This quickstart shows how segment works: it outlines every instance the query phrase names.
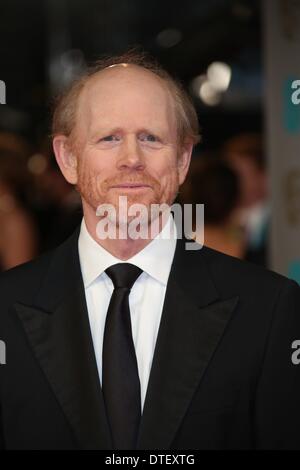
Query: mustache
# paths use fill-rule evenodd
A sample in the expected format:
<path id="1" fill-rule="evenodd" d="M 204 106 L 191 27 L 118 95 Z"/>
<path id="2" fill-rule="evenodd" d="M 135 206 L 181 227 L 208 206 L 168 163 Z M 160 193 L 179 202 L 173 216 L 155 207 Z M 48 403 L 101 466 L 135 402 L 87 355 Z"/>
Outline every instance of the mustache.
<path id="1" fill-rule="evenodd" d="M 135 175 L 131 174 L 125 175 L 124 174 L 113 178 L 109 178 L 105 180 L 102 184 L 102 189 L 106 190 L 107 189 L 112 186 L 128 183 L 128 184 L 147 185 L 153 188 L 154 189 L 160 189 L 160 182 L 153 177 L 149 175 Z"/>

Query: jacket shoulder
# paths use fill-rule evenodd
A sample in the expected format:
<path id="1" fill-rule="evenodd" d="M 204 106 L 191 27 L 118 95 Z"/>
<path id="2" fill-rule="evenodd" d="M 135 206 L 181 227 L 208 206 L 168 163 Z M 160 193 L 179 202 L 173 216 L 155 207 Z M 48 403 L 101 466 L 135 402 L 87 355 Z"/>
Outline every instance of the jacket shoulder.
<path id="1" fill-rule="evenodd" d="M 18 293 L 30 294 L 31 288 L 37 290 L 42 278 L 48 267 L 54 254 L 56 249 L 54 249 L 39 256 L 32 260 L 0 273 L 0 290 L 2 298 L 14 297 Z"/>
<path id="2" fill-rule="evenodd" d="M 62 243 L 55 248 L 45 252 L 32 260 L 0 273 L 0 290 L 8 289 L 12 286 L 24 285 L 28 286 L 31 284 L 37 285 L 42 276 L 48 269 L 54 258 L 62 261 L 64 265 L 64 259 L 68 258 L 69 254 L 73 254 L 74 250 L 77 250 L 78 236 L 79 236 L 80 226 L 78 226 L 72 234 Z"/>
<path id="3" fill-rule="evenodd" d="M 299 287 L 297 283 L 289 279 L 285 276 L 274 271 L 247 261 L 239 259 L 204 246 L 199 252 L 199 255 L 201 251 L 206 264 L 212 275 L 215 279 L 222 280 L 222 284 L 226 286 L 230 283 L 233 283 L 241 288 L 245 288 L 256 287 L 263 290 L 264 288 L 275 289 L 279 289 L 288 283 L 293 284 Z"/>

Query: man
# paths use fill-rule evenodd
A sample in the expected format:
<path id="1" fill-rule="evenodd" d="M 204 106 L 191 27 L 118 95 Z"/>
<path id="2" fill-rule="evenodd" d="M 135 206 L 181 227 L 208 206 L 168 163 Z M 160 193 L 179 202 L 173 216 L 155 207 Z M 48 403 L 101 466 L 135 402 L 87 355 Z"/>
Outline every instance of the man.
<path id="1" fill-rule="evenodd" d="M 270 204 L 268 192 L 268 178 L 262 138 L 259 134 L 253 133 L 244 133 L 233 136 L 224 143 L 223 150 L 223 156 L 227 163 L 231 166 L 238 176 L 240 189 L 240 197 L 238 202 L 237 213 L 239 214 L 240 224 L 244 231 L 247 243 L 246 251 L 244 259 L 264 266 L 268 265 L 267 253 L 268 235 L 270 220 Z"/>
<path id="2" fill-rule="evenodd" d="M 141 218 L 140 226 L 144 229 L 159 221 L 151 237 L 129 237 L 129 226 L 133 218 L 130 210 L 137 202 L 150 211 L 152 204 L 172 203 L 188 171 L 192 149 L 198 133 L 195 111 L 181 88 L 162 70 L 133 56 L 125 56 L 100 65 L 77 83 L 59 100 L 54 116 L 53 142 L 56 159 L 67 181 L 76 186 L 81 195 L 84 215 L 81 226 L 63 245 L 35 260 L 2 274 L 0 281 L 1 305 L 0 325 L 1 339 L 6 344 L 6 363 L 0 366 L 1 444 L 4 449 L 165 449 L 300 448 L 298 425 L 300 417 L 300 372 L 292 359 L 292 343 L 300 336 L 299 288 L 293 281 L 207 248 L 186 250 L 186 240 L 161 234 L 179 233 L 172 218 L 149 212 Z M 105 238 L 98 223 L 106 218 L 100 207 L 123 209 L 121 196 L 126 199 L 128 210 L 108 214 L 108 228 L 117 228 L 118 236 Z"/>

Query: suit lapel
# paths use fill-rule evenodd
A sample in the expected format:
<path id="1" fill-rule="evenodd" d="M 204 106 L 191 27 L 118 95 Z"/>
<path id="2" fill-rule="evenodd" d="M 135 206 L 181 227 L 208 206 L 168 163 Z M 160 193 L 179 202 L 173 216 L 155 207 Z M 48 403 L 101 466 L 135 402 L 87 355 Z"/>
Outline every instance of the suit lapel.
<path id="1" fill-rule="evenodd" d="M 33 306 L 16 303 L 14 307 L 22 323 L 27 336 L 35 355 L 59 402 L 75 435 L 79 447 L 85 449 L 112 449 L 105 412 L 104 403 L 94 353 L 83 284 L 81 277 L 77 244 L 79 231 L 77 230 L 67 242 L 57 249 L 43 284 Z"/>
<path id="2" fill-rule="evenodd" d="M 152 365 L 143 412 L 138 443 L 138 449 L 168 449 L 178 429 L 195 391 L 223 334 L 224 330 L 237 303 L 238 297 L 220 300 L 201 253 L 197 255 L 192 251 L 185 251 L 184 240 L 178 240 L 172 268 L 170 274 Z"/>
<path id="3" fill-rule="evenodd" d="M 185 240 L 178 240 L 166 293 L 147 391 L 138 441 L 138 449 L 168 449 L 182 420 L 197 387 L 219 342 L 237 302 L 237 297 L 221 300 L 205 264 L 204 257 L 184 248 Z M 30 344 L 41 367 L 74 433 L 79 447 L 85 449 L 112 449 L 112 446 L 94 352 L 78 255 L 79 227 L 69 240 L 59 247 L 55 252 L 46 275 L 33 305 L 25 305 L 17 302 L 14 307 L 21 321 Z"/>

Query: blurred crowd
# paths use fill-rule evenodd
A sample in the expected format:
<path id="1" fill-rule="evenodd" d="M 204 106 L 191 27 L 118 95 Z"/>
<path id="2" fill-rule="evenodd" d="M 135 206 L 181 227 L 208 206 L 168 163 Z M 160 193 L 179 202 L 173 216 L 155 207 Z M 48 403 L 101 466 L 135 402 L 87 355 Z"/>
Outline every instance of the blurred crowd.
<path id="1" fill-rule="evenodd" d="M 181 189 L 180 196 L 181 202 L 194 204 L 199 203 L 204 204 L 204 244 L 221 252 L 268 267 L 268 230 L 270 218 L 270 210 L 268 192 L 268 182 L 262 136 L 255 133 L 247 133 L 234 136 L 225 142 L 217 151 L 193 157 L 188 177 Z M 199 242 L 202 237 L 199 233 Z"/>
<path id="2" fill-rule="evenodd" d="M 50 141 L 46 138 L 39 143 L 36 149 L 32 149 L 25 139 L 15 134 L 2 132 L 0 136 L 0 270 L 5 270 L 31 259 L 45 251 L 55 247 L 65 239 L 80 222 L 82 215 L 80 199 L 78 194 L 62 177 L 51 150 Z"/>
<path id="3" fill-rule="evenodd" d="M 230 255 L 268 266 L 267 248 L 270 211 L 268 197 L 267 177 L 262 138 L 259 134 L 248 133 L 235 136 L 226 141 L 217 151 L 193 155 L 189 176 L 180 190 L 179 199 L 181 203 L 204 203 L 204 219 L 205 223 L 204 240 L 205 245 Z M 80 222 L 82 217 L 82 210 L 79 196 L 75 189 L 64 180 L 55 161 L 48 138 L 42 139 L 34 149 L 20 136 L 10 133 L 0 131 L 0 272 L 31 259 L 47 250 L 53 248 L 66 239 Z"/>

